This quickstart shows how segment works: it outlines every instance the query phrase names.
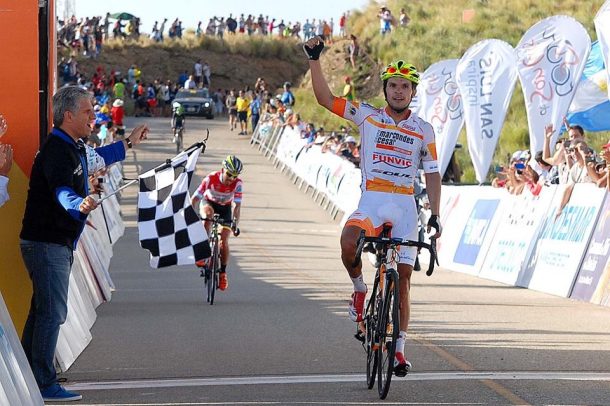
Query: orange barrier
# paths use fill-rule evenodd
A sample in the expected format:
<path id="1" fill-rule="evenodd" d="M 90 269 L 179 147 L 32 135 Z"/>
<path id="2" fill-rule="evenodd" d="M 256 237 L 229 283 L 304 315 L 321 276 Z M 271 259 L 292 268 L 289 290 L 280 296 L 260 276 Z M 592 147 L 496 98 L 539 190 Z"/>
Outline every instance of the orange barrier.
<path id="1" fill-rule="evenodd" d="M 39 4 L 38 0 L 4 0 L 0 9 L 0 37 L 2 41 L 2 62 L 0 66 L 0 112 L 5 118 L 8 124 L 8 130 L 0 142 L 11 144 L 14 151 L 14 162 L 9 178 L 9 189 L 10 199 L 0 210 L 0 242 L 0 256 L 4 259 L 0 264 L 0 289 L 17 331 L 21 332 L 27 315 L 31 293 L 30 283 L 20 255 L 18 234 L 20 232 L 32 163 L 39 144 L 39 61 L 38 28 Z M 43 61 L 54 70 L 55 63 L 53 58 Z"/>

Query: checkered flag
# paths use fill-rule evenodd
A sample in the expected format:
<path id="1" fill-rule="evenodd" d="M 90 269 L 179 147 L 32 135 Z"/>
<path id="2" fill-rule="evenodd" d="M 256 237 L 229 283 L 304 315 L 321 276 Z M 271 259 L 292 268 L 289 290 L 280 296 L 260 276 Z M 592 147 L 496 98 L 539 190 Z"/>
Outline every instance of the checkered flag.
<path id="1" fill-rule="evenodd" d="M 191 204 L 191 199 L 188 190 L 202 146 L 196 148 L 184 151 L 166 163 L 139 176 L 140 191 L 138 197 L 138 225 L 140 244 L 143 248 L 149 250 L 151 255 L 150 262 L 151 267 L 158 268 L 176 265 L 189 265 L 209 257 L 211 253 L 207 235 L 202 223 Z"/>

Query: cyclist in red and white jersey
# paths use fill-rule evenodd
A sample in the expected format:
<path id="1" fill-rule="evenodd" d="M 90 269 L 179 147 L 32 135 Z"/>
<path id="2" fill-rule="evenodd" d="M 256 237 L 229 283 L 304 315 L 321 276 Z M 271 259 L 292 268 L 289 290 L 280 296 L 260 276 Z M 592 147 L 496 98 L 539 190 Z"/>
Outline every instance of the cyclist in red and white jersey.
<path id="1" fill-rule="evenodd" d="M 427 226 L 428 231 L 435 227 L 435 238 L 440 237 L 439 209 L 441 185 L 441 178 L 438 168 L 433 127 L 410 111 L 409 106 L 416 92 L 419 76 L 415 67 L 402 61 L 391 62 L 381 74 L 386 105 L 383 109 L 332 95 L 324 76 L 318 58 L 324 47 L 323 38 L 317 36 L 304 43 L 304 51 L 308 55 L 314 93 L 319 104 L 341 117 L 353 121 L 359 128 L 361 137 L 360 166 L 362 173 L 362 193 L 358 208 L 351 214 L 342 231 L 341 240 L 342 260 L 353 282 L 354 290 L 349 307 L 350 318 L 357 322 L 362 321 L 367 288 L 362 276 L 362 262 L 354 266 L 357 241 L 363 229 L 367 236 L 379 236 L 384 224 L 392 224 L 392 237 L 417 241 L 418 215 L 414 198 L 414 180 L 421 162 L 425 173 L 426 183 L 432 214 Z M 411 368 L 411 363 L 403 356 L 410 311 L 410 279 L 416 257 L 416 248 L 400 246 L 398 264 L 400 298 L 400 332 L 396 347 L 395 374 L 403 377 Z"/>
<path id="2" fill-rule="evenodd" d="M 205 177 L 191 199 L 193 207 L 200 203 L 199 211 L 201 216 L 205 218 L 212 218 L 215 213 L 219 214 L 222 222 L 231 226 L 223 226 L 220 236 L 220 252 L 221 266 L 218 285 L 219 289 L 225 291 L 228 287 L 228 280 L 226 274 L 226 269 L 229 258 L 229 246 L 228 242 L 231 230 L 236 228 L 239 221 L 242 198 L 242 181 L 239 176 L 243 169 L 243 164 L 235 155 L 229 155 L 222 163 L 222 170 L 211 173 Z M 210 234 L 211 222 L 203 222 L 207 232 Z M 204 263 L 198 263 L 199 267 Z"/>

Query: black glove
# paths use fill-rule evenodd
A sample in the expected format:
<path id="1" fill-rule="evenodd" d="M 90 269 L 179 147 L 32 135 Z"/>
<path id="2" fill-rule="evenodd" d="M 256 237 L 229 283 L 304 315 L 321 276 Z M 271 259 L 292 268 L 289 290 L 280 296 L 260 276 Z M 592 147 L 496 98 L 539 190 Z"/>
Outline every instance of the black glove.
<path id="1" fill-rule="evenodd" d="M 234 221 L 232 221 L 231 225 L 231 229 L 235 237 L 239 236 L 240 232 L 240 230 L 237 226 L 237 223 Z"/>
<path id="2" fill-rule="evenodd" d="M 436 233 L 440 233 L 442 230 L 442 228 L 440 224 L 439 216 L 437 215 L 431 215 L 431 216 L 427 224 L 428 227 L 430 228 L 434 228 L 436 231 Z"/>
<path id="3" fill-rule="evenodd" d="M 320 36 L 322 40 L 316 45 L 312 48 L 311 48 L 304 44 L 303 46 L 303 50 L 310 60 L 318 60 L 321 53 L 324 48 L 324 41 L 323 43 L 324 37 Z"/>

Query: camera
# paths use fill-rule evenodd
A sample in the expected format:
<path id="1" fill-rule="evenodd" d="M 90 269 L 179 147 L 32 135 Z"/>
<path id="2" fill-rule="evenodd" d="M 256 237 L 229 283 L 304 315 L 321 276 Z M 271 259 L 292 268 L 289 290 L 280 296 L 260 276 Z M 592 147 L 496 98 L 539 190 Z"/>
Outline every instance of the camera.
<path id="1" fill-rule="evenodd" d="M 522 175 L 525 168 L 526 167 L 524 163 L 522 162 L 518 162 L 514 164 L 514 168 L 516 169 L 516 173 L 519 175 Z"/>
<path id="2" fill-rule="evenodd" d="M 595 156 L 593 155 L 587 155 L 585 158 L 585 162 L 588 163 L 595 163 L 596 161 Z"/>

